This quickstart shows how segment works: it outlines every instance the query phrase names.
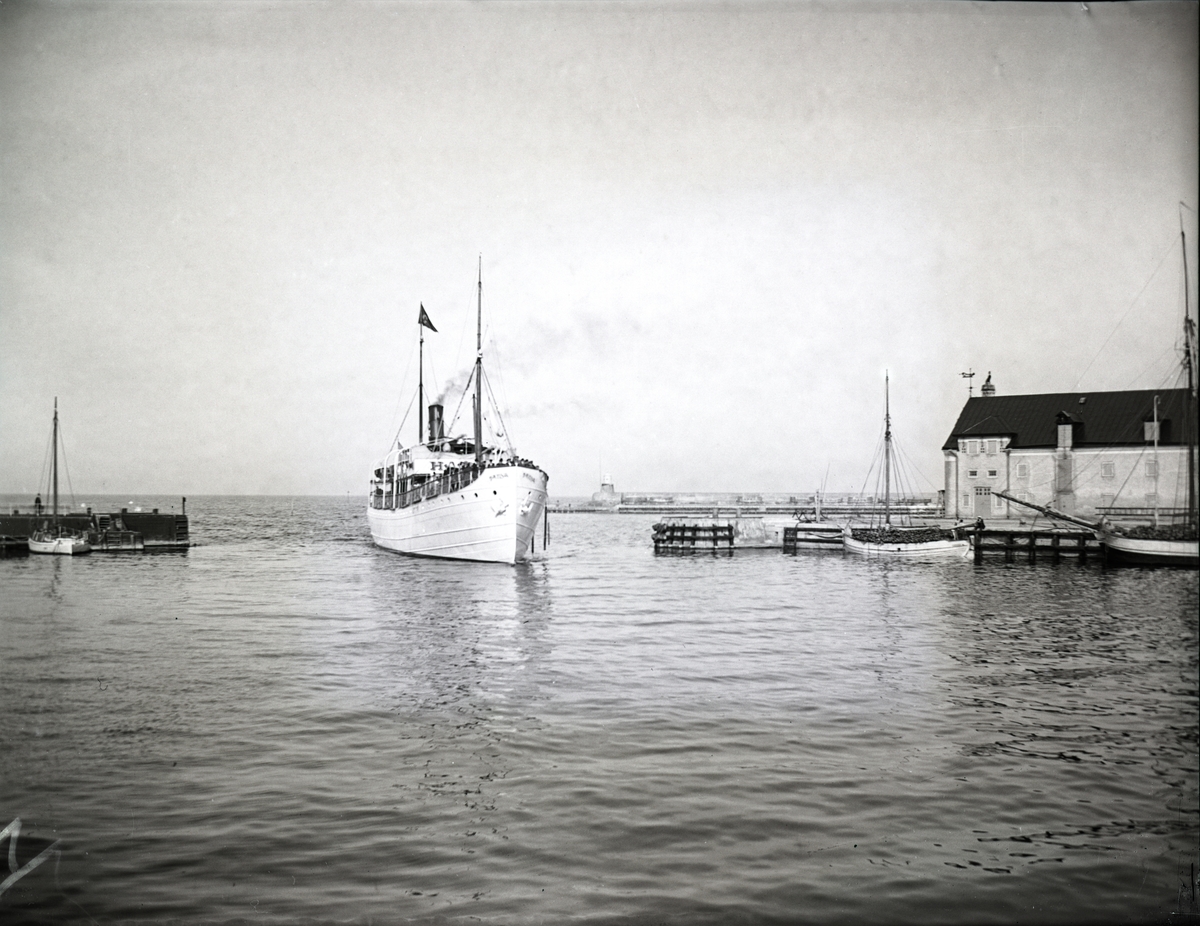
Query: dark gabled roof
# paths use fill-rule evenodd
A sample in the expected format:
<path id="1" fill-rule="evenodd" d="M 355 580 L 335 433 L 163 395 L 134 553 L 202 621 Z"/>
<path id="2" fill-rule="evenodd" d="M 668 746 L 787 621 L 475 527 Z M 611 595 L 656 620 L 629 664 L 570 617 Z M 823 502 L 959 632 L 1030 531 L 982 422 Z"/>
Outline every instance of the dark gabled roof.
<path id="1" fill-rule="evenodd" d="M 1073 440 L 1075 446 L 1097 446 L 1145 443 L 1143 421 L 1152 420 L 1154 395 L 1159 395 L 1159 419 L 1171 423 L 1162 427 L 1162 444 L 1180 444 L 1195 428 L 1186 421 L 1187 389 L 1168 389 L 1110 392 L 1086 392 L 1004 396 L 984 396 L 969 398 L 942 449 L 957 449 L 957 441 L 962 438 L 1011 437 L 1010 447 L 1057 447 L 1057 417 L 1065 412 L 1076 425 Z"/>

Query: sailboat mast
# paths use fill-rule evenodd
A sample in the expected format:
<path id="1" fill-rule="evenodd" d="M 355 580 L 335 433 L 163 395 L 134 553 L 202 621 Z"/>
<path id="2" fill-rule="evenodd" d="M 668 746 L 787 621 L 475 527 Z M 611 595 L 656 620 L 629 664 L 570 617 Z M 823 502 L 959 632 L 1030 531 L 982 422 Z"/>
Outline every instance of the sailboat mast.
<path id="1" fill-rule="evenodd" d="M 1153 448 L 1154 470 L 1154 518 L 1153 523 L 1155 528 L 1159 528 L 1159 495 L 1158 491 L 1159 473 L 1158 445 L 1159 441 L 1159 421 L 1158 414 L 1159 396 L 1155 394 L 1153 402 L 1153 416 L 1154 422 L 1153 426 L 1154 442 Z"/>
<path id="2" fill-rule="evenodd" d="M 54 520 L 57 521 L 58 511 L 58 476 L 57 461 L 58 439 L 58 428 L 57 397 L 55 397 L 54 407 L 52 443 L 52 507 Z"/>
<path id="3" fill-rule="evenodd" d="M 1184 349 L 1184 361 L 1187 377 L 1187 393 L 1185 399 L 1185 415 L 1184 426 L 1190 433 L 1186 434 L 1188 459 L 1187 515 L 1189 526 L 1195 527 L 1197 523 L 1196 450 L 1197 437 L 1196 430 L 1196 398 L 1194 362 L 1195 340 L 1195 330 L 1190 314 L 1189 283 L 1187 263 L 1186 234 L 1181 224 L 1181 243 L 1182 247 L 1185 290 Z"/>
<path id="4" fill-rule="evenodd" d="M 418 318 L 419 337 L 419 375 L 418 398 L 418 437 L 417 444 L 423 443 L 424 438 L 423 411 L 424 410 L 423 387 L 423 343 L 424 339 L 423 334 L 424 326 L 420 317 Z"/>
<path id="5" fill-rule="evenodd" d="M 481 463 L 483 458 L 482 437 L 482 355 L 481 322 L 482 281 L 481 276 L 481 256 L 480 254 L 478 272 L 477 295 L 477 351 L 475 369 L 474 426 L 475 459 L 477 464 Z"/>
<path id="6" fill-rule="evenodd" d="M 890 526 L 890 449 L 891 441 L 890 416 L 889 375 L 885 370 L 885 524 Z"/>

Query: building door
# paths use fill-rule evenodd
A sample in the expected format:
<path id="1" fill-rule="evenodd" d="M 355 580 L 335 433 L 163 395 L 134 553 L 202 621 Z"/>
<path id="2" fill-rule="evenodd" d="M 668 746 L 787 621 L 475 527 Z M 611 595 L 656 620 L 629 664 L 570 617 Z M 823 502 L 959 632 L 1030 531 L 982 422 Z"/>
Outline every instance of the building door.
<path id="1" fill-rule="evenodd" d="M 974 489 L 974 513 L 977 518 L 984 518 L 992 516 L 991 505 L 991 489 L 987 486 L 976 486 Z"/>

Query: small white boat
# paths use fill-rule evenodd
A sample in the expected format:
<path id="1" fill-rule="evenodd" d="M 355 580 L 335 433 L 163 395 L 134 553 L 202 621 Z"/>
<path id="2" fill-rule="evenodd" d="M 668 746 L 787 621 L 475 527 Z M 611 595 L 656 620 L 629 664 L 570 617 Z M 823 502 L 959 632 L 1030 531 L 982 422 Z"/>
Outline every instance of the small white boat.
<path id="1" fill-rule="evenodd" d="M 51 519 L 33 532 L 28 539 L 29 552 L 66 555 L 77 555 L 91 552 L 91 547 L 86 537 L 77 532 L 61 527 L 58 522 L 58 455 L 59 435 L 57 405 L 55 397 L 52 439 L 52 512 Z"/>
<path id="2" fill-rule="evenodd" d="M 891 524 L 890 505 L 891 471 L 891 443 L 889 381 L 885 374 L 885 380 L 884 491 L 884 523 L 880 526 L 845 527 L 842 540 L 844 551 L 860 555 L 904 559 L 917 559 L 966 558 L 970 552 L 969 540 L 958 538 L 955 532 L 937 527 L 896 527 Z"/>
<path id="3" fill-rule="evenodd" d="M 420 417 L 423 404 L 423 369 L 417 395 L 419 443 L 403 448 L 398 441 L 373 470 L 367 516 L 373 542 L 384 549 L 415 556 L 512 564 L 532 558 L 538 523 L 544 515 L 547 496 L 548 475 L 530 460 L 519 457 L 511 446 L 485 446 L 482 431 L 483 378 L 481 327 L 481 275 L 477 308 L 477 354 L 473 374 L 473 436 L 445 437 L 441 403 L 430 404 L 427 436 Z M 436 331 L 422 306 L 417 320 L 423 350 L 423 327 Z"/>

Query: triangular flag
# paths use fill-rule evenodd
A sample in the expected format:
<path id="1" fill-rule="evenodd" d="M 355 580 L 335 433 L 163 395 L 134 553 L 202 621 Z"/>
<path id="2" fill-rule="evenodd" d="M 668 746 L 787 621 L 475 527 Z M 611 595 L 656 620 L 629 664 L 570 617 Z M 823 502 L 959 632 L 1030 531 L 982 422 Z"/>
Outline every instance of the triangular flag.
<path id="1" fill-rule="evenodd" d="M 420 306 L 419 317 L 418 321 L 420 325 L 426 327 L 435 332 L 438 331 L 437 330 L 431 321 L 422 304 Z"/>

